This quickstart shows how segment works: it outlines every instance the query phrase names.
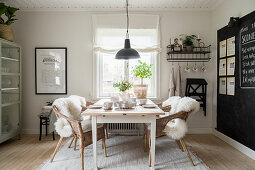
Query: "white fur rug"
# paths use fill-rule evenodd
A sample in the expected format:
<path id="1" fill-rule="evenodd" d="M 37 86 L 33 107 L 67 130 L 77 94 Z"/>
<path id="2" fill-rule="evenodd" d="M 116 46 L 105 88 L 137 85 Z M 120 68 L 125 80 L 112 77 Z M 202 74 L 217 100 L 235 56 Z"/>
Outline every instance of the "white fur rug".
<path id="1" fill-rule="evenodd" d="M 106 140 L 107 152 L 108 157 L 105 158 L 103 155 L 103 150 L 101 146 L 102 142 L 98 140 L 98 164 L 99 168 L 103 169 L 120 170 L 145 170 L 149 169 L 148 164 L 148 151 L 144 153 L 143 146 L 143 138 L 135 136 L 113 136 Z M 161 137 L 156 140 L 156 156 L 155 169 L 164 169 L 171 170 L 175 169 L 180 170 L 208 170 L 209 168 L 198 158 L 191 153 L 192 158 L 196 166 L 192 167 L 187 156 L 185 152 L 181 152 L 181 151 L 177 146 L 174 140 L 172 140 L 167 137 Z M 73 148 L 68 148 L 69 140 L 57 153 L 53 162 L 51 163 L 47 161 L 37 169 L 44 170 L 81 170 L 81 161 L 80 157 L 79 150 L 74 151 Z M 91 170 L 93 166 L 93 158 L 92 145 L 85 147 L 84 156 L 84 166 L 86 170 Z"/>

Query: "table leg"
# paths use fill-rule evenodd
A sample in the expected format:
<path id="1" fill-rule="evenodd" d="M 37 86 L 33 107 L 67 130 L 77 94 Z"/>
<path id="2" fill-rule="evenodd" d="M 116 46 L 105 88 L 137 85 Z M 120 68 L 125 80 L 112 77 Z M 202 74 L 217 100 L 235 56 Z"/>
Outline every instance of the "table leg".
<path id="1" fill-rule="evenodd" d="M 93 169 L 95 170 L 99 169 L 97 167 L 97 118 L 96 116 L 92 116 L 92 130 L 93 146 L 93 154 L 94 164 Z"/>
<path id="2" fill-rule="evenodd" d="M 151 123 L 151 169 L 153 170 L 155 169 L 154 165 L 155 167 L 155 142 L 156 128 L 156 119 L 154 119 Z"/>

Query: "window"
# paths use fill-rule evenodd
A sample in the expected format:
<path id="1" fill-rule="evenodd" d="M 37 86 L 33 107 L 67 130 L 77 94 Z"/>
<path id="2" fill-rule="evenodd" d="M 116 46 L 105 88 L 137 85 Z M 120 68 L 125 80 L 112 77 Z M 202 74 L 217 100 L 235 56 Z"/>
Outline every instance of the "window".
<path id="1" fill-rule="evenodd" d="M 121 80 L 129 80 L 136 84 L 140 84 L 140 78 L 134 77 L 132 71 L 138 63 L 138 60 L 116 60 L 115 55 L 119 49 L 124 48 L 124 43 L 126 28 L 99 28 L 101 27 L 95 29 L 95 34 L 94 41 L 97 43 L 94 46 L 94 54 L 95 59 L 94 64 L 95 64 L 94 85 L 93 93 L 94 98 L 100 98 L 109 97 L 113 95 L 113 93 L 118 93 L 118 89 L 113 88 L 113 83 L 117 82 Z M 131 29 L 129 31 L 130 39 L 131 43 L 131 47 L 137 50 L 141 56 L 140 60 L 149 64 L 152 64 L 152 75 L 153 75 L 151 79 L 145 79 L 144 83 L 148 84 L 148 97 L 155 98 L 159 97 L 158 95 L 159 91 L 158 86 L 159 78 L 158 71 L 158 48 L 154 46 L 158 45 L 158 29 L 148 28 Z"/>

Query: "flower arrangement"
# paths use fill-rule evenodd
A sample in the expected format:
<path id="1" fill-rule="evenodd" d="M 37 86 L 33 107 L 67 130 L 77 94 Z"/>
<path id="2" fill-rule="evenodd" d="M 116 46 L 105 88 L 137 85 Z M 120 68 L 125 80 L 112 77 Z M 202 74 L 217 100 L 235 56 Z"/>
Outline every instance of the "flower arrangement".
<path id="1" fill-rule="evenodd" d="M 132 83 L 127 80 L 123 80 L 121 81 L 113 84 L 114 89 L 115 88 L 118 88 L 120 92 L 125 92 L 127 90 L 131 89 L 133 87 L 133 83 Z"/>

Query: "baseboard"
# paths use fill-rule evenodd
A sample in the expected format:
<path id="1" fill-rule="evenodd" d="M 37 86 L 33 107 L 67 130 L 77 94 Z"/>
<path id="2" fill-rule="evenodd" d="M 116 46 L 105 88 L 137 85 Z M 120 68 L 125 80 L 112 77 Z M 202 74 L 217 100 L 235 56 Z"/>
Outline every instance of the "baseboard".
<path id="1" fill-rule="evenodd" d="M 188 134 L 211 134 L 212 132 L 212 128 L 189 128 L 188 130 Z M 39 134 L 39 129 L 24 129 L 22 130 L 23 134 Z M 143 128 L 140 132 L 140 135 L 144 134 L 143 133 Z M 43 134 L 45 133 L 43 128 Z"/>
<path id="2" fill-rule="evenodd" d="M 39 134 L 40 130 L 39 132 L 39 129 L 22 129 L 22 133 L 25 134 Z"/>
<path id="3" fill-rule="evenodd" d="M 238 142 L 231 138 L 218 131 L 214 129 L 212 130 L 212 134 L 216 136 L 224 141 L 238 150 L 252 159 L 255 160 L 255 151 Z"/>
<path id="4" fill-rule="evenodd" d="M 212 128 L 188 128 L 188 134 L 211 134 L 212 132 Z"/>

